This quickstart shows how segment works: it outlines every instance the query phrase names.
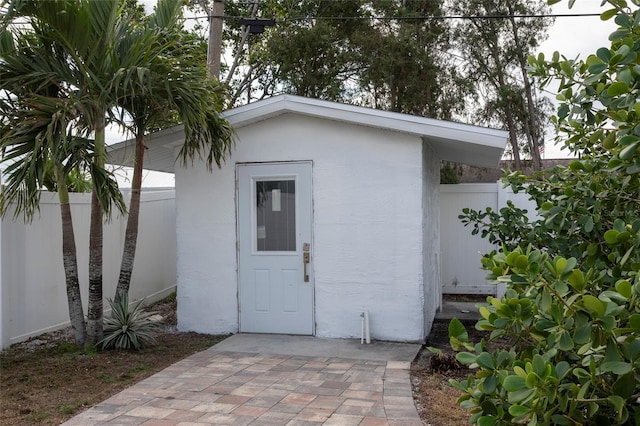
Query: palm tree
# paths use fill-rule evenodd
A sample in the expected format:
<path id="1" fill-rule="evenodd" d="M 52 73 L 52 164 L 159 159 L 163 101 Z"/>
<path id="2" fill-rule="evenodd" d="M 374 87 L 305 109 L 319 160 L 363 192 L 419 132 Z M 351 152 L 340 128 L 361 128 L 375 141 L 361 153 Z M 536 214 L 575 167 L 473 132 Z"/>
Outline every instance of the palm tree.
<path id="1" fill-rule="evenodd" d="M 184 122 L 186 141 L 180 154 L 184 162 L 197 155 L 207 159 L 207 164 L 210 169 L 214 162 L 219 166 L 232 145 L 232 131 L 228 123 L 221 118 L 219 112 L 223 104 L 224 87 L 215 79 L 208 76 L 205 64 L 193 63 L 192 59 L 199 46 L 198 41 L 182 29 L 182 2 L 178 0 L 162 0 L 157 3 L 155 13 L 147 18 L 130 40 L 121 39 L 119 51 L 124 55 L 122 61 L 131 61 L 129 69 L 142 70 L 146 79 L 137 90 L 119 90 L 124 95 L 118 98 L 119 106 L 127 113 L 120 116 L 124 118 L 129 117 L 127 125 L 135 135 L 135 154 L 131 196 L 120 273 L 114 300 L 119 300 L 124 294 L 128 294 L 135 256 L 138 231 L 141 186 L 145 147 L 143 138 L 152 130 L 180 121 Z M 150 52 L 130 48 L 136 45 L 135 40 L 146 37 L 152 38 L 159 41 Z M 135 78 L 123 73 L 118 81 Z"/>
<path id="2" fill-rule="evenodd" d="M 123 259 L 123 279 L 119 281 L 118 294 L 128 290 L 135 251 L 145 133 L 173 116 L 185 122 L 186 141 L 180 154 L 184 162 L 196 156 L 205 158 L 210 169 L 214 161 L 218 166 L 232 145 L 232 130 L 217 112 L 222 104 L 222 88 L 216 80 L 208 79 L 204 68 L 191 64 L 189 54 L 193 40 L 186 37 L 181 25 L 180 2 L 176 0 L 160 0 L 154 15 L 141 25 L 122 13 L 120 0 L 53 0 L 45 3 L 32 0 L 13 0 L 3 18 L 5 25 L 17 16 L 30 19 L 33 33 L 43 32 L 33 43 L 51 48 L 46 58 L 56 65 L 44 79 L 48 84 L 66 89 L 50 95 L 52 101 L 51 122 L 67 106 L 71 119 L 64 122 L 73 129 L 73 136 L 94 134 L 94 141 L 68 137 L 66 127 L 55 127 L 62 137 L 49 137 L 46 152 L 37 151 L 39 166 L 53 153 L 68 155 L 59 159 L 56 171 L 63 173 L 73 169 L 68 152 L 54 149 L 61 140 L 83 141 L 81 157 L 90 171 L 93 185 L 89 259 L 89 305 L 87 317 L 88 340 L 93 343 L 102 339 L 102 223 L 104 215 L 109 215 L 114 205 L 121 210 L 125 207 L 114 180 L 104 169 L 106 155 L 104 130 L 107 123 L 117 118 L 113 110 L 125 107 L 129 114 L 120 114 L 120 122 L 130 116 L 137 138 L 136 174 Z M 19 77 L 1 86 L 11 94 L 3 108 L 15 116 L 6 127 L 11 130 L 21 124 L 29 130 L 28 112 L 37 110 L 26 103 L 24 115 L 13 110 L 16 97 L 21 99 Z M 13 160 L 21 163 L 28 171 L 33 169 L 27 159 L 37 155 L 23 147 L 12 155 Z M 43 183 L 39 171 L 26 185 L 35 189 L 27 206 L 37 206 L 37 190 Z M 22 66 L 29 70 L 34 51 L 22 56 Z M 58 187 L 62 203 L 64 197 L 63 180 L 61 175 Z M 5 145 L 11 147 L 11 141 L 2 134 Z M 3 35 L 1 42 L 13 37 Z M 40 145 L 34 140 L 33 150 Z"/>
<path id="3" fill-rule="evenodd" d="M 5 187 L 0 194 L 0 214 L 4 216 L 12 210 L 15 217 L 21 213 L 30 221 L 39 206 L 40 189 L 45 182 L 47 169 L 52 169 L 58 187 L 63 233 L 63 259 L 70 319 L 77 344 L 83 345 L 87 337 L 79 284 L 74 233 L 65 175 L 70 168 L 77 167 L 86 161 L 88 144 L 81 140 L 70 138 L 67 132 L 70 124 L 77 119 L 78 110 L 72 98 L 64 95 L 69 88 L 60 78 L 66 71 L 66 63 L 62 63 L 53 45 L 49 44 L 42 28 L 35 27 L 32 33 L 17 32 L 12 34 L 7 31 L 1 32 L 0 53 L 0 113 L 3 118 L 0 122 L 0 145 L 3 163 L 8 165 L 4 171 L 6 179 Z"/>
<path id="4" fill-rule="evenodd" d="M 15 13 L 29 18 L 39 26 L 47 28 L 51 43 L 59 47 L 58 51 L 71 72 L 65 74 L 67 83 L 74 91 L 74 95 L 83 100 L 78 126 L 87 132 L 95 134 L 90 167 L 93 184 L 89 244 L 89 283 L 87 319 L 87 333 L 89 341 L 94 344 L 102 339 L 103 300 L 102 283 L 102 262 L 103 216 L 110 213 L 113 200 L 123 208 L 120 192 L 112 193 L 113 181 L 104 171 L 106 151 L 105 144 L 105 127 L 107 123 L 107 115 L 115 103 L 108 87 L 118 65 L 114 60 L 113 50 L 114 42 L 127 27 L 118 18 L 119 0 L 90 1 L 86 0 L 59 0 L 44 2 L 22 0 L 15 2 Z"/>
<path id="5" fill-rule="evenodd" d="M 83 147 L 85 153 L 82 157 L 88 164 L 93 184 L 91 228 L 90 233 L 89 299 L 87 320 L 89 341 L 95 343 L 102 338 L 102 231 L 103 211 L 109 214 L 113 205 L 124 212 L 124 203 L 115 181 L 104 169 L 105 150 L 104 137 L 104 128 L 107 121 L 107 114 L 114 104 L 106 88 L 114 73 L 111 49 L 118 28 L 118 1 L 102 1 L 98 2 L 65 0 L 38 2 L 31 0 L 16 0 L 11 4 L 3 18 L 3 29 L 15 18 L 27 19 L 31 27 L 24 31 L 13 28 L 9 32 L 24 39 L 24 43 L 37 46 L 21 55 L 15 55 L 25 62 L 21 65 L 44 80 L 34 81 L 33 87 L 39 90 L 49 85 L 55 88 L 52 104 L 61 110 L 51 112 L 51 121 L 56 123 L 64 105 L 70 106 L 73 117 L 73 128 L 76 135 L 95 133 L 95 141 Z M 75 138 L 49 136 L 47 140 L 49 145 L 37 160 L 41 166 L 51 156 L 58 161 L 57 173 L 65 173 L 65 167 L 60 167 L 66 157 L 58 158 L 53 154 L 70 155 L 63 150 L 56 150 L 55 143 L 66 139 L 79 140 Z M 65 185 L 58 185 L 64 222 L 65 241 L 72 241 L 69 235 L 72 230 L 70 215 L 66 214 Z M 11 97 L 19 99 L 25 94 L 19 85 L 20 75 L 16 74 L 15 78 L 3 81 L 3 87 Z M 33 124 L 27 118 L 29 114 L 14 111 L 13 120 L 23 120 L 19 123 L 13 122 L 11 128 Z M 43 183 L 44 166 L 28 185 L 37 191 Z M 20 156 L 21 151 L 13 151 L 12 160 L 27 166 L 30 155 Z M 38 54 L 56 66 L 46 68 L 48 74 L 43 75 Z M 9 62 L 19 59 L 12 57 L 16 51 L 6 50 L 2 61 Z M 78 344 L 84 344 L 84 338 L 78 330 L 75 338 Z M 67 127 L 55 127 L 59 134 L 67 135 Z M 36 135 L 34 142 L 36 149 L 41 143 L 42 137 Z M 75 260 L 75 248 L 70 244 L 64 243 L 65 250 L 73 250 Z M 70 306 L 70 316 L 76 316 L 77 306 Z M 17 103 L 12 101 L 4 104 L 9 111 Z M 6 144 L 11 145 L 12 141 L 5 138 L 10 132 L 2 134 Z M 38 204 L 36 195 L 27 205 Z M 70 272 L 67 276 L 69 286 L 74 274 Z M 26 108 L 36 112 L 37 108 L 27 104 Z M 66 181 L 66 177 L 59 176 L 59 183 Z M 8 41 L 11 36 L 4 35 L 2 41 Z M 65 262 L 70 258 L 65 251 Z M 73 323 L 78 323 L 77 319 L 71 318 Z M 24 134 L 34 134 L 26 130 Z"/>

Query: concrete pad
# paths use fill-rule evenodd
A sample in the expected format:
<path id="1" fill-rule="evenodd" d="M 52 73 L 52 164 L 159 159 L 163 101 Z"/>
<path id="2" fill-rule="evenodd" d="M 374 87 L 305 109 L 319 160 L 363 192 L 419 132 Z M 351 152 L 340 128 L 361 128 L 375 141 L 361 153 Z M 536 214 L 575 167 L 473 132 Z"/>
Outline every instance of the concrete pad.
<path id="1" fill-rule="evenodd" d="M 320 357 L 333 357 L 358 360 L 385 361 L 402 361 L 409 362 L 413 360 L 421 348 L 421 344 L 373 341 L 369 344 L 361 344 L 359 339 L 326 339 L 309 336 L 241 333 L 234 335 L 215 345 L 209 350 L 216 351 L 258 353 L 274 355 L 286 355 Z"/>
<path id="2" fill-rule="evenodd" d="M 436 313 L 435 320 L 452 320 L 454 317 L 460 320 L 471 320 L 476 321 L 481 318 L 478 307 L 475 305 L 487 304 L 482 302 L 465 302 L 444 300 L 442 308 L 440 312 Z"/>

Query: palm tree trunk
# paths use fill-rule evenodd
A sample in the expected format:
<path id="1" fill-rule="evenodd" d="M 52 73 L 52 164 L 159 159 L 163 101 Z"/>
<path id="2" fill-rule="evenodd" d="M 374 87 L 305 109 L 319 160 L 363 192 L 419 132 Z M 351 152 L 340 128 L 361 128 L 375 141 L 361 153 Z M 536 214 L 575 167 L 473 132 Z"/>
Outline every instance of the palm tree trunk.
<path id="1" fill-rule="evenodd" d="M 74 232 L 68 192 L 62 165 L 58 165 L 58 169 L 56 170 L 58 193 L 60 203 L 62 227 L 62 248 L 65 277 L 70 320 L 74 334 L 76 345 L 83 347 L 86 341 L 86 330 L 78 276 L 76 249 Z"/>
<path id="2" fill-rule="evenodd" d="M 87 327 L 88 337 L 91 343 L 95 345 L 103 338 L 103 207 L 98 199 L 96 187 L 96 182 L 94 182 L 94 187 L 92 191 L 90 227 L 89 246 L 89 290 L 87 320 Z M 104 167 L 105 149 L 105 143 L 104 122 L 96 124 L 95 135 L 95 161 L 98 167 Z"/>
<path id="3" fill-rule="evenodd" d="M 102 208 L 98 200 L 95 188 L 92 192 L 89 246 L 89 291 L 87 319 L 88 333 L 89 340 L 92 344 L 96 344 L 102 339 L 103 299 L 102 281 L 103 279 L 102 267 L 103 259 L 103 245 Z"/>
<path id="4" fill-rule="evenodd" d="M 128 215 L 120 273 L 116 290 L 115 301 L 119 302 L 121 298 L 124 294 L 128 294 L 130 285 L 136 250 L 139 225 L 139 216 L 144 153 L 145 149 L 143 132 L 141 130 L 136 136 L 136 148 L 134 170 L 130 203 Z"/>

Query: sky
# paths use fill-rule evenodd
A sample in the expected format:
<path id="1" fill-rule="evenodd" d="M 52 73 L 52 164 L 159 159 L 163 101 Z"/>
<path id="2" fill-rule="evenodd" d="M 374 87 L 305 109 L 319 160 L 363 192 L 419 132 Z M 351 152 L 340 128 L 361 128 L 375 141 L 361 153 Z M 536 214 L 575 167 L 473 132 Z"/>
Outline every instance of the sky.
<path id="1" fill-rule="evenodd" d="M 616 26 L 612 19 L 608 21 L 602 21 L 598 16 L 592 17 L 558 17 L 548 32 L 548 38 L 540 47 L 540 52 L 544 53 L 545 57 L 550 58 L 554 51 L 557 51 L 569 59 L 579 58 L 586 59 L 588 55 L 594 53 L 601 47 L 609 47 L 608 35 L 615 30 Z M 601 0 L 577 0 L 573 8 L 568 10 L 568 0 L 552 6 L 552 14 L 575 14 L 600 13 L 608 8 L 600 6 Z M 555 146 L 553 140 L 548 140 L 545 147 L 544 158 L 566 158 L 570 153 L 561 150 L 559 146 Z M 554 136 L 550 133 L 549 138 Z M 546 94 L 551 98 L 551 94 Z"/>
<path id="2" fill-rule="evenodd" d="M 546 57 L 550 58 L 554 51 L 558 51 L 566 57 L 572 59 L 578 57 L 585 59 L 589 54 L 594 53 L 600 47 L 609 46 L 608 35 L 616 28 L 613 20 L 603 22 L 596 16 L 588 17 L 558 17 L 548 32 L 548 38 L 540 47 L 540 52 L 544 53 Z M 569 0 L 564 0 L 552 6 L 552 14 L 577 14 L 602 13 L 607 7 L 600 6 L 601 0 L 576 0 L 574 5 L 570 10 L 568 6 Z M 151 172 L 146 174 L 143 185 L 149 187 L 159 187 L 174 186 L 173 176 L 163 173 Z M 553 134 L 549 128 L 549 137 L 545 147 L 544 158 L 565 158 L 570 154 L 560 149 L 552 140 Z M 123 136 L 116 131 L 111 131 L 108 136 L 108 140 L 112 142 L 122 140 Z M 144 4 L 148 11 L 151 11 L 155 0 L 139 0 Z M 124 186 L 131 186 L 125 179 Z M 547 94 L 552 100 L 554 95 Z"/>

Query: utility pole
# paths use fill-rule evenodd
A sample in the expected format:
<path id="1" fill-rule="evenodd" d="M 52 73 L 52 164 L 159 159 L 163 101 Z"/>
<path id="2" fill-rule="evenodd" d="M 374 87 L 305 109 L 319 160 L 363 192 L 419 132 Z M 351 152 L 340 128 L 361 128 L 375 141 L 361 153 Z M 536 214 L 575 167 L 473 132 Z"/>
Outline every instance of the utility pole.
<path id="1" fill-rule="evenodd" d="M 208 51 L 207 63 L 210 75 L 219 78 L 221 65 L 222 43 L 223 18 L 224 10 L 224 0 L 213 0 L 213 4 L 209 18 L 209 28 Z"/>

